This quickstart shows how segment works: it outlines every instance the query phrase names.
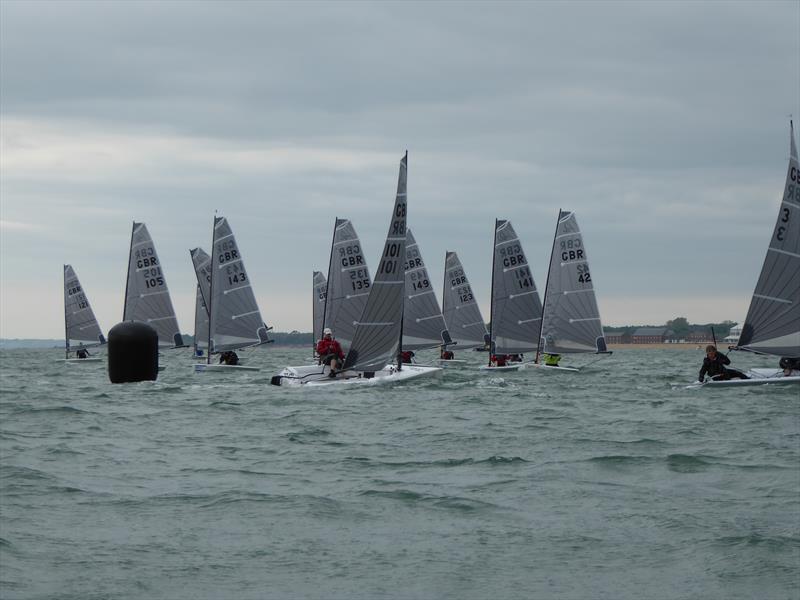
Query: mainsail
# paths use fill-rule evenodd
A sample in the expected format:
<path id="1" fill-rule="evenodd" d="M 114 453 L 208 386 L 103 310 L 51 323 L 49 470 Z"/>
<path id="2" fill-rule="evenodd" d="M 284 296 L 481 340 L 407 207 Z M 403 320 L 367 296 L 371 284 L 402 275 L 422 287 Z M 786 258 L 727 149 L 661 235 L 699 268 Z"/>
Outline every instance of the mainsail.
<path id="1" fill-rule="evenodd" d="M 194 345 L 196 355 L 198 349 L 204 349 L 208 348 L 209 326 L 208 300 L 210 296 L 211 268 L 211 257 L 200 247 L 189 250 L 195 271 L 197 280 L 197 285 L 195 315 L 195 322 Z"/>
<path id="2" fill-rule="evenodd" d="M 418 246 L 410 229 L 406 233 L 405 274 L 405 295 L 403 323 L 403 338 L 402 345 L 404 350 L 414 350 L 433 347 L 452 343 L 430 279 Z"/>
<path id="3" fill-rule="evenodd" d="M 206 349 L 208 345 L 209 321 L 209 317 L 208 310 L 203 298 L 200 285 L 198 284 L 196 290 L 196 299 L 194 329 L 194 346 L 196 355 L 198 349 Z"/>
<path id="4" fill-rule="evenodd" d="M 315 348 L 317 343 L 322 337 L 322 333 L 324 320 L 326 299 L 327 295 L 327 282 L 323 273 L 318 271 L 313 271 L 313 283 L 312 287 L 313 293 L 312 306 L 313 324 L 313 343 Z"/>
<path id="5" fill-rule="evenodd" d="M 541 328 L 541 352 L 553 354 L 595 352 L 606 352 L 606 345 L 585 247 L 580 230 L 573 212 L 559 211 L 545 292 L 545 298 Z"/>
<path id="6" fill-rule="evenodd" d="M 251 285 L 250 279 L 245 270 L 241 254 L 236 243 L 234 235 L 225 217 L 215 217 L 212 251 L 212 275 L 209 302 L 211 351 L 220 352 L 261 344 L 268 342 L 268 330 L 261 317 Z"/>
<path id="7" fill-rule="evenodd" d="M 152 326 L 158 334 L 159 346 L 171 346 L 180 347 L 184 346 L 164 275 L 152 240 L 145 224 L 133 222 L 123 320 L 130 320 L 143 322 Z"/>
<path id="8" fill-rule="evenodd" d="M 774 228 L 765 259 L 737 345 L 738 349 L 789 357 L 800 357 L 800 169 L 793 125 L 790 120 L 790 156 L 784 192 L 776 224 Z"/>
<path id="9" fill-rule="evenodd" d="M 407 152 L 400 163 L 397 192 L 391 221 L 380 263 L 362 316 L 356 325 L 352 343 L 344 364 L 345 369 L 373 372 L 383 368 L 394 359 L 398 349 L 402 332 L 402 325 L 405 279 L 404 264 L 406 237 L 407 189 Z"/>
<path id="10" fill-rule="evenodd" d="M 466 349 L 485 345 L 488 337 L 488 333 L 476 300 L 464 270 L 456 252 L 446 252 L 443 298 L 443 316 L 452 339 L 459 349 Z"/>
<path id="11" fill-rule="evenodd" d="M 331 328 L 334 336 L 346 350 L 352 342 L 356 323 L 361 317 L 369 295 L 371 283 L 368 267 L 362 251 L 361 244 L 350 220 L 336 218 L 329 265 L 327 291 L 324 314 L 323 327 Z"/>
<path id="12" fill-rule="evenodd" d="M 64 294 L 65 316 L 65 345 L 67 353 L 81 349 L 100 345 L 106 342 L 89 302 L 74 270 L 71 265 L 64 265 Z"/>
<path id="13" fill-rule="evenodd" d="M 506 220 L 496 220 L 495 232 L 494 257 L 493 263 L 491 328 L 492 352 L 498 354 L 524 353 L 536 350 L 542 312 L 542 307 L 533 277 L 520 242 L 510 222 Z"/>

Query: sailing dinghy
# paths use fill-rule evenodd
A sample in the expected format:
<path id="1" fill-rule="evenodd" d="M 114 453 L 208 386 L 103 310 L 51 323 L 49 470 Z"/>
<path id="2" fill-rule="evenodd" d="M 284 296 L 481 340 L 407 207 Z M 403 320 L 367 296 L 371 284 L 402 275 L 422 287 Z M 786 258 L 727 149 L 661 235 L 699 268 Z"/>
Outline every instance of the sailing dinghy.
<path id="1" fill-rule="evenodd" d="M 402 349 L 413 351 L 438 347 L 446 347 L 453 344 L 435 294 L 432 283 L 417 243 L 410 229 L 406 232 L 405 288 Z"/>
<path id="2" fill-rule="evenodd" d="M 209 321 L 207 341 L 207 362 L 194 364 L 195 372 L 215 372 L 260 371 L 259 367 L 242 365 L 212 364 L 211 360 L 213 354 L 266 344 L 271 341 L 268 336 L 268 328 L 263 321 L 233 232 L 225 217 L 214 217 L 214 221 L 208 305 L 209 313 Z"/>
<path id="3" fill-rule="evenodd" d="M 194 357 L 200 357 L 208 350 L 208 329 L 209 323 L 208 300 L 210 293 L 211 269 L 211 257 L 200 247 L 190 250 L 190 253 L 197 279 L 194 338 Z"/>
<path id="4" fill-rule="evenodd" d="M 146 323 L 154 328 L 158 335 L 158 348 L 174 348 L 185 347 L 177 321 L 162 268 L 152 240 L 145 224 L 133 222 L 123 317 L 123 321 L 137 321 Z"/>
<path id="5" fill-rule="evenodd" d="M 544 295 L 544 303 L 539 337 L 540 347 L 536 361 L 527 366 L 540 367 L 549 372 L 565 371 L 578 372 L 579 368 L 547 365 L 540 361 L 542 353 L 563 355 L 581 353 L 612 354 L 607 349 L 584 242 L 574 212 L 559 210 Z"/>
<path id="6" fill-rule="evenodd" d="M 800 167 L 792 122 L 790 120 L 790 155 L 783 197 L 762 268 L 738 342 L 732 349 L 789 358 L 800 358 Z M 749 370 L 746 374 L 750 379 L 710 380 L 694 386 L 747 386 L 769 384 L 800 384 L 800 371 L 790 371 L 788 377 L 781 369 L 760 368 Z"/>
<path id="7" fill-rule="evenodd" d="M 105 344 L 106 342 L 93 311 L 72 265 L 64 265 L 64 297 L 65 319 L 65 354 L 64 363 L 81 363 L 100 362 L 101 358 L 97 357 L 79 358 L 70 358 L 70 354 Z"/>
<path id="8" fill-rule="evenodd" d="M 492 355 L 510 355 L 536 351 L 539 346 L 536 342 L 542 314 L 542 307 L 532 274 L 519 239 L 509 220 L 496 220 L 494 241 L 491 302 L 490 339 L 491 349 L 489 361 Z M 479 368 L 486 371 L 516 371 L 524 365 L 520 362 L 494 367 L 490 363 Z"/>
<path id="9" fill-rule="evenodd" d="M 393 363 L 400 352 L 403 329 L 403 311 L 405 292 L 405 280 L 404 263 L 406 239 L 407 187 L 407 153 L 400 162 L 397 192 L 389 228 L 377 273 L 370 286 L 364 310 L 355 323 L 352 339 L 341 370 L 332 378 L 327 365 L 316 365 L 285 368 L 271 379 L 272 385 L 344 385 L 351 384 L 372 385 L 403 381 L 413 378 L 438 373 L 441 368 Z M 329 303 L 330 297 L 332 271 L 329 275 Z M 335 332 L 337 339 L 342 335 Z"/>
<path id="10" fill-rule="evenodd" d="M 466 350 L 486 347 L 489 343 L 489 335 L 484 321 L 470 284 L 459 258 L 456 252 L 447 251 L 446 255 L 443 288 L 443 317 L 456 350 Z M 468 361 L 461 359 L 439 359 L 439 365 L 464 364 Z"/>

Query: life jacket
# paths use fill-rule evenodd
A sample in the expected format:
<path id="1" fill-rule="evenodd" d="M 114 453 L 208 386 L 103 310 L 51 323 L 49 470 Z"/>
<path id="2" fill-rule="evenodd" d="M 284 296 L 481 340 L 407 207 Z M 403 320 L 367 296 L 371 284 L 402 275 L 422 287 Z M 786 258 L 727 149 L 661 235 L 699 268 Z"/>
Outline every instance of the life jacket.
<path id="1" fill-rule="evenodd" d="M 446 360 L 451 360 L 454 358 L 454 354 L 452 351 L 446 350 L 441 353 L 441 359 Z"/>
<path id="2" fill-rule="evenodd" d="M 324 338 L 317 344 L 317 353 L 320 357 L 324 357 L 330 354 L 335 354 L 338 358 L 343 359 L 344 355 L 341 346 L 337 340 L 333 339 L 328 340 Z"/>
<path id="3" fill-rule="evenodd" d="M 507 355 L 491 355 L 491 361 L 494 365 L 499 367 L 506 366 L 507 362 Z"/>
<path id="4" fill-rule="evenodd" d="M 544 354 L 545 364 L 547 366 L 557 366 L 561 358 L 560 354 Z"/>
<path id="5" fill-rule="evenodd" d="M 401 354 L 401 359 L 402 363 L 410 364 L 414 355 L 415 354 L 411 351 L 402 351 Z"/>

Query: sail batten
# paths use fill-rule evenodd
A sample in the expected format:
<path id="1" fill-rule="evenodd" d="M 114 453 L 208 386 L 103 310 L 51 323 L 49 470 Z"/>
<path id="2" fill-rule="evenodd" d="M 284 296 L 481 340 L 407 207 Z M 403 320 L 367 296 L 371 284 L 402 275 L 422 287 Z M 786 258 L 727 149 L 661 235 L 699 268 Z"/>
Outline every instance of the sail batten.
<path id="1" fill-rule="evenodd" d="M 790 121 L 790 154 L 784 191 L 779 210 L 760 275 L 757 282 L 737 346 L 739 349 L 780 356 L 800 357 L 800 266 L 800 168 L 792 123 Z"/>
<path id="2" fill-rule="evenodd" d="M 71 265 L 64 265 L 64 292 L 65 314 L 65 347 L 67 353 L 76 351 L 80 349 L 95 347 L 106 343 L 106 342 L 90 304 L 76 273 Z"/>
<path id="3" fill-rule="evenodd" d="M 145 224 L 134 222 L 132 232 L 123 320 L 131 320 L 147 323 L 154 327 L 158 335 L 158 343 L 160 347 L 180 347 L 184 345 L 163 271 L 154 244 Z"/>
<path id="4" fill-rule="evenodd" d="M 442 312 L 449 333 L 457 349 L 466 349 L 484 346 L 488 335 L 484 320 L 481 314 L 470 284 L 457 253 L 446 251 Z"/>
<path id="5" fill-rule="evenodd" d="M 403 315 L 405 274 L 404 269 L 406 234 L 407 203 L 406 199 L 407 183 L 407 153 L 400 162 L 397 191 L 393 212 L 380 261 L 364 310 L 355 327 L 352 343 L 345 359 L 344 368 L 358 371 L 373 372 L 381 369 L 394 360 L 400 343 Z"/>
<path id="6" fill-rule="evenodd" d="M 211 268 L 209 319 L 209 327 L 212 352 L 222 352 L 269 342 L 268 331 L 263 321 L 234 235 L 225 217 L 214 217 L 214 238 L 211 261 L 218 268 Z"/>
<path id="7" fill-rule="evenodd" d="M 539 328 L 536 324 L 542 315 L 542 307 L 530 267 L 518 238 L 510 221 L 497 219 L 495 229 L 495 237 L 493 267 L 491 329 L 492 351 L 497 354 L 512 354 L 536 351 Z"/>
<path id="8" fill-rule="evenodd" d="M 541 348 L 544 353 L 555 354 L 595 352 L 605 351 L 606 345 L 584 241 L 574 213 L 567 211 L 559 211 L 546 287 L 541 328 Z"/>

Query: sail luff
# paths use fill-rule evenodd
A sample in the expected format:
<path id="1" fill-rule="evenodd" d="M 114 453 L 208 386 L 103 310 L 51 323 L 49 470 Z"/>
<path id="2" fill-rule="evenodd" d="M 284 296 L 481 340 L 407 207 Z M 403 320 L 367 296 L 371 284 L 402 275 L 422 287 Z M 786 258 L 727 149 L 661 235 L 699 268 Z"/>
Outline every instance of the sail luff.
<path id="1" fill-rule="evenodd" d="M 800 357 L 800 267 L 800 170 L 793 126 L 790 120 L 790 154 L 784 190 L 777 218 L 737 346 L 740 349 L 779 356 Z"/>

